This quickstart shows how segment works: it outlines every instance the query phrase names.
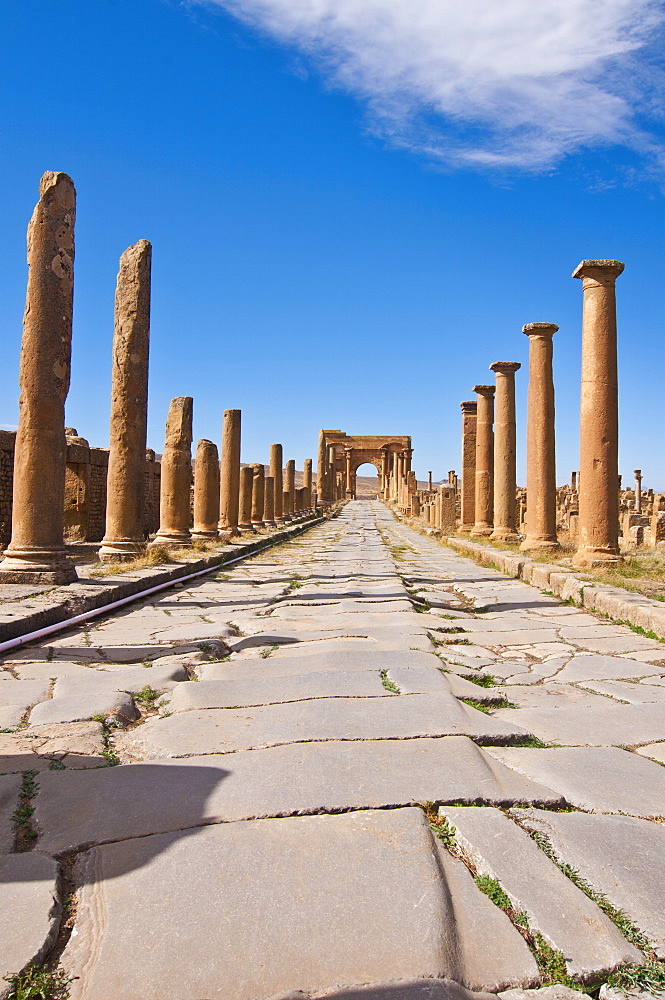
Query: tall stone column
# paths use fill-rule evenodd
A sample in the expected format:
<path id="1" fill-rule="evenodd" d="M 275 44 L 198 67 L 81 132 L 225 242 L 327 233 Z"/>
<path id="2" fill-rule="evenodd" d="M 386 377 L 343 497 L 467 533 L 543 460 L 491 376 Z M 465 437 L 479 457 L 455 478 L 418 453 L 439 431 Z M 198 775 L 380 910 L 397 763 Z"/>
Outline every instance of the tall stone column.
<path id="1" fill-rule="evenodd" d="M 12 527 L 12 537 L 0 567 L 2 582 L 66 584 L 77 579 L 76 571 L 66 554 L 64 543 L 64 507 L 66 456 L 64 407 L 70 380 L 73 296 L 74 232 L 76 197 L 73 181 L 67 174 L 48 171 L 41 177 L 38 201 L 26 232 L 29 268 L 20 362 L 19 420 L 15 446 Z"/>
<path id="2" fill-rule="evenodd" d="M 471 533 L 476 536 L 489 536 L 493 528 L 493 496 L 494 434 L 493 430 L 495 386 L 477 385 L 473 388 L 477 395 L 476 452 L 475 494 L 475 522 Z"/>
<path id="3" fill-rule="evenodd" d="M 113 347 L 109 459 L 107 481 L 106 530 L 98 555 L 101 561 L 128 561 L 146 550 L 143 523 L 146 472 L 145 461 L 147 418 L 151 275 L 151 243 L 142 239 L 123 253 L 120 259 L 116 288 Z"/>
<path id="4" fill-rule="evenodd" d="M 641 514 L 642 510 L 642 491 L 641 487 L 642 481 L 642 475 L 641 470 L 634 470 L 635 484 L 635 505 L 634 507 L 635 513 Z"/>
<path id="5" fill-rule="evenodd" d="M 218 530 L 220 495 L 220 467 L 217 446 L 209 440 L 200 439 L 197 446 L 195 461 L 194 490 L 194 525 L 191 538 L 199 540 L 217 540 Z"/>
<path id="6" fill-rule="evenodd" d="M 518 362 L 497 362 L 489 366 L 496 376 L 496 400 L 494 458 L 494 528 L 490 537 L 497 540 L 513 541 L 518 538 L 516 527 L 516 429 L 515 406 L 515 372 L 522 366 Z M 452 486 L 453 472 L 449 472 L 449 482 Z"/>
<path id="7" fill-rule="evenodd" d="M 284 484 L 284 492 L 289 492 L 289 508 L 284 512 L 291 516 L 295 513 L 295 460 L 288 460 L 285 467 Z"/>
<path id="8" fill-rule="evenodd" d="M 471 531 L 475 522 L 475 483 L 477 401 L 465 401 L 460 404 L 462 412 L 462 476 L 461 499 L 461 521 L 459 531 Z"/>
<path id="9" fill-rule="evenodd" d="M 265 492 L 264 501 L 264 526 L 272 528 L 277 527 L 274 504 L 275 497 L 274 488 L 274 478 L 271 476 L 266 476 L 264 482 L 264 488 Z"/>
<path id="10" fill-rule="evenodd" d="M 348 448 L 345 451 L 345 494 L 347 499 L 353 497 L 352 478 L 352 449 Z"/>
<path id="11" fill-rule="evenodd" d="M 270 444 L 270 463 L 269 467 L 270 475 L 274 481 L 274 520 L 281 523 L 285 520 L 283 506 L 283 450 L 281 444 Z"/>
<path id="12" fill-rule="evenodd" d="M 580 474 L 578 550 L 573 558 L 573 564 L 580 567 L 617 563 L 620 559 L 618 537 L 619 500 L 618 493 L 618 395 L 615 282 L 624 269 L 624 264 L 613 260 L 582 261 L 572 275 L 583 280 L 582 363 L 580 430 Z"/>
<path id="13" fill-rule="evenodd" d="M 328 465 L 328 460 L 327 447 L 324 432 L 322 429 L 319 433 L 317 455 L 317 496 L 319 500 L 325 500 L 329 499 L 327 491 L 326 478 L 326 472 Z M 276 485 L 276 493 L 277 491 L 277 483 Z"/>
<path id="14" fill-rule="evenodd" d="M 547 323 L 533 323 L 523 326 L 523 333 L 529 337 L 529 376 L 527 414 L 527 484 L 526 535 L 520 547 L 523 551 L 552 550 L 558 548 L 556 528 L 556 482 L 554 385 L 552 367 L 553 344 L 552 337 L 558 329 L 558 325 Z"/>
<path id="15" fill-rule="evenodd" d="M 306 491 L 305 498 L 305 508 L 308 509 L 312 507 L 312 459 L 309 458 L 304 460 L 303 473 L 303 486 Z"/>
<path id="16" fill-rule="evenodd" d="M 292 496 L 289 491 L 284 490 L 282 495 L 283 499 L 282 501 L 283 509 L 289 509 L 292 501 Z M 286 517 L 282 520 L 289 520 Z"/>
<path id="17" fill-rule="evenodd" d="M 251 525 L 256 530 L 262 529 L 264 525 L 264 502 L 265 498 L 264 483 L 265 474 L 263 465 L 258 463 L 251 466 L 253 475 L 252 488 L 251 511 Z"/>
<path id="18" fill-rule="evenodd" d="M 220 509 L 219 530 L 223 537 L 230 538 L 238 535 L 241 441 L 241 411 L 237 409 L 224 410 L 222 433 L 222 446 L 220 478 Z"/>
<path id="19" fill-rule="evenodd" d="M 251 533 L 253 529 L 251 517 L 252 507 L 253 471 L 252 466 L 243 466 L 240 470 L 239 509 L 239 520 L 238 527 L 244 532 Z"/>
<path id="20" fill-rule="evenodd" d="M 428 471 L 428 491 L 431 491 L 433 487 L 432 472 L 433 471 Z"/>
<path id="21" fill-rule="evenodd" d="M 191 457 L 193 402 L 192 397 L 176 397 L 171 402 L 167 419 L 165 442 L 161 464 L 160 507 L 160 526 L 155 538 L 149 547 L 165 546 L 177 548 L 187 547 L 191 544 L 190 523 L 190 491 L 192 474 Z"/>

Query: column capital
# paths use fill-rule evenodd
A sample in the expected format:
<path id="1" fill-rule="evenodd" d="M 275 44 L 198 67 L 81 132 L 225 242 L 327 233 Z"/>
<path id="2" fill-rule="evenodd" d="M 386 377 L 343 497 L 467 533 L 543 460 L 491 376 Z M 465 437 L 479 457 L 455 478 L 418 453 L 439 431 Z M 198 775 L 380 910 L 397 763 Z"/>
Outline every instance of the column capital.
<path id="1" fill-rule="evenodd" d="M 559 330 L 559 326 L 556 324 L 541 322 L 534 322 L 525 325 L 521 328 L 523 333 L 528 336 L 551 336 Z"/>
<path id="2" fill-rule="evenodd" d="M 488 397 L 494 395 L 496 388 L 494 385 L 475 385 L 472 390 L 480 395 Z"/>
<path id="3" fill-rule="evenodd" d="M 635 471 L 634 469 L 634 476 L 641 479 L 642 477 L 642 473 L 640 469 L 636 469 Z"/>
<path id="4" fill-rule="evenodd" d="M 477 411 L 477 400 L 471 401 L 461 401 L 460 406 L 463 413 L 470 413 L 475 414 Z"/>
<path id="5" fill-rule="evenodd" d="M 495 362 L 489 366 L 489 369 L 498 374 L 507 375 L 513 374 L 521 368 L 521 363 L 515 362 Z"/>
<path id="6" fill-rule="evenodd" d="M 623 271 L 625 266 L 624 263 L 614 260 L 583 260 L 575 269 L 572 274 L 572 277 L 579 278 L 588 278 L 603 283 L 613 282 Z"/>

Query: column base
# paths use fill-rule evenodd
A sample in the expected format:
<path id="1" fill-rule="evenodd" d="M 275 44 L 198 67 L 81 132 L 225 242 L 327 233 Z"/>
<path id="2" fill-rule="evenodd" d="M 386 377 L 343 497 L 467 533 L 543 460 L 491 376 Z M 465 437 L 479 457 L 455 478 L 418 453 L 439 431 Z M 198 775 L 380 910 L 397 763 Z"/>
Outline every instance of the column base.
<path id="1" fill-rule="evenodd" d="M 221 538 L 223 536 L 228 538 L 228 539 L 239 536 L 240 532 L 237 525 L 222 525 L 221 522 L 218 526 L 218 533 Z"/>
<path id="2" fill-rule="evenodd" d="M 263 524 L 264 528 L 269 529 L 277 528 L 277 522 L 274 520 L 268 520 L 263 522 Z"/>
<path id="3" fill-rule="evenodd" d="M 489 537 L 492 533 L 494 529 L 492 525 L 480 525 L 476 524 L 471 528 L 470 533 L 473 537 Z"/>
<path id="4" fill-rule="evenodd" d="M 252 529 L 257 532 L 263 530 L 264 525 L 262 520 L 256 522 L 252 522 Z"/>
<path id="5" fill-rule="evenodd" d="M 214 529 L 206 530 L 203 529 L 199 530 L 193 530 L 191 533 L 191 539 L 201 541 L 216 541 L 219 537 L 218 529 Z"/>
<path id="6" fill-rule="evenodd" d="M 231 529 L 218 529 L 218 542 L 222 545 L 227 544 L 231 542 L 233 537 L 239 537 L 241 533 L 236 530 L 232 535 Z"/>
<path id="7" fill-rule="evenodd" d="M 616 565 L 624 560 L 618 550 L 609 548 L 589 546 L 580 546 L 572 559 L 572 564 L 577 567 L 582 568 L 591 568 L 597 566 L 609 566 Z"/>
<path id="8" fill-rule="evenodd" d="M 508 528 L 495 527 L 488 538 L 493 540 L 507 542 L 516 542 L 520 540 L 520 537 L 514 529 Z"/>
<path id="9" fill-rule="evenodd" d="M 125 539 L 103 538 L 98 554 L 98 558 L 103 562 L 128 562 L 140 557 L 146 553 L 146 543 L 144 539 Z"/>
<path id="10" fill-rule="evenodd" d="M 532 551 L 549 552 L 557 552 L 560 548 L 558 541 L 545 539 L 531 538 L 527 536 L 522 542 L 520 546 L 520 551 L 528 552 Z"/>
<path id="11" fill-rule="evenodd" d="M 165 533 L 158 532 L 154 540 L 148 543 L 147 548 L 149 550 L 160 547 L 177 548 L 187 548 L 191 547 L 191 536 L 189 532 L 186 533 L 182 532 Z"/>
<path id="12" fill-rule="evenodd" d="M 13 548 L 10 544 L 0 565 L 0 583 L 51 584 L 58 585 L 71 583 L 78 580 L 76 569 L 67 556 L 65 548 Z"/>
<path id="13" fill-rule="evenodd" d="M 246 524 L 238 524 L 239 534 L 247 534 L 256 533 L 251 523 Z"/>

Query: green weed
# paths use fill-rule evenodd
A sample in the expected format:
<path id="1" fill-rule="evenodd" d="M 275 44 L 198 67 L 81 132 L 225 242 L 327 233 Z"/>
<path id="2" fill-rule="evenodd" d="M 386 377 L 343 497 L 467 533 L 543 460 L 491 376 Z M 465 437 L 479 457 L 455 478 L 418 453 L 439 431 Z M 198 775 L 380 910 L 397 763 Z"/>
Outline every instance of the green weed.
<path id="1" fill-rule="evenodd" d="M 395 694 L 400 694 L 400 690 L 388 677 L 388 673 L 386 669 L 380 670 L 380 677 L 383 685 L 385 689 Z"/>
<path id="2" fill-rule="evenodd" d="M 61 970 L 47 968 L 31 963 L 23 972 L 15 976 L 4 978 L 12 986 L 7 1000 L 66 1000 L 69 996 L 69 983 L 73 980 L 66 977 Z"/>

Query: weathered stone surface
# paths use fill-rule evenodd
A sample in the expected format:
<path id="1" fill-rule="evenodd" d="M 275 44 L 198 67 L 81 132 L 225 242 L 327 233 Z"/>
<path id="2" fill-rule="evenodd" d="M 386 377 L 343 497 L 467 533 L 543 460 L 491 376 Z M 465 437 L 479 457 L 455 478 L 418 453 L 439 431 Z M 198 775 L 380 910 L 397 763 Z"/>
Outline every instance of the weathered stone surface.
<path id="1" fill-rule="evenodd" d="M 411 805 L 427 801 L 509 805 L 518 802 L 552 806 L 561 805 L 564 799 L 544 786 L 527 780 L 489 756 L 465 736 L 433 740 L 338 742 L 298 744 L 233 754 L 185 758 L 175 763 L 158 761 L 77 773 L 57 772 L 40 775 L 34 818 L 40 833 L 39 848 L 58 854 L 87 845 L 220 822 L 312 812 Z"/>
<path id="2" fill-rule="evenodd" d="M 397 982 L 375 983 L 363 986 L 313 992 L 291 991 L 269 1000 L 492 1000 L 493 994 L 469 991 L 452 980 L 440 979 L 410 979 Z M 619 996 L 607 1000 L 623 1000 Z M 645 997 L 639 1000 L 649 1000 Z"/>
<path id="3" fill-rule="evenodd" d="M 466 735 L 482 741 L 504 743 L 527 735 L 527 731 L 473 710 L 450 696 L 441 694 L 363 699 L 322 699 L 241 710 L 212 709 L 201 712 L 183 712 L 164 719 L 151 719 L 137 729 L 119 738 L 128 751 L 150 757 L 178 757 L 209 753 L 224 753 L 304 741 L 385 739 L 406 739 L 425 736 Z"/>
<path id="4" fill-rule="evenodd" d="M 311 991 L 417 977 L 449 977 L 477 988 L 489 983 L 498 988 L 534 978 L 532 961 L 521 939 L 503 916 L 486 909 L 485 938 L 481 954 L 467 956 L 457 937 L 455 887 L 435 862 L 433 839 L 420 810 L 396 810 L 239 823 L 143 838 L 94 848 L 78 860 L 77 877 L 82 884 L 76 928 L 62 958 L 67 973 L 80 977 L 71 984 L 72 1000 L 104 1000 L 141 995 L 148 1000 L 260 1000 L 288 990 Z M 126 920 L 127 910 L 138 897 L 142 901 L 135 920 Z M 186 878 L 187 893 L 173 894 L 173 880 Z M 134 948 L 138 932 L 145 947 Z M 504 974 L 498 982 L 496 963 Z"/>
<path id="5" fill-rule="evenodd" d="M 158 692 L 170 691 L 179 681 L 186 681 L 188 675 L 181 663 L 166 664 L 162 661 L 151 665 L 106 671 L 102 670 L 89 669 L 85 675 L 66 676 L 57 680 L 53 693 L 54 699 L 58 699 L 89 695 L 95 695 L 107 692 L 123 692 L 138 693 L 148 686 Z"/>
<path id="6" fill-rule="evenodd" d="M 96 716 L 106 716 L 113 715 L 128 722 L 139 717 L 131 696 L 123 692 L 103 691 L 92 691 L 88 694 L 58 698 L 37 704 L 32 710 L 29 719 L 31 726 L 70 722 L 92 719 Z"/>
<path id="7" fill-rule="evenodd" d="M 19 706 L 24 711 L 31 705 L 47 697 L 50 685 L 48 680 L 25 680 L 3 679 L 0 683 L 0 708 Z"/>
<path id="8" fill-rule="evenodd" d="M 31 726 L 16 733 L 0 735 L 0 773 L 10 773 L 29 770 L 45 771 L 54 765 L 79 768 L 98 767 L 106 762 L 101 755 L 104 749 L 103 728 L 99 722 L 75 722 L 64 724 Z"/>
<path id="9" fill-rule="evenodd" d="M 408 650 L 394 650 L 376 651 L 371 649 L 330 651 L 331 642 L 309 644 L 307 649 L 290 646 L 281 651 L 277 650 L 267 658 L 256 657 L 248 659 L 206 665 L 200 671 L 201 680 L 232 680 L 240 677 L 265 678 L 284 677 L 306 673 L 337 671 L 335 672 L 402 669 L 435 668 L 441 662 L 430 653 Z"/>
<path id="10" fill-rule="evenodd" d="M 557 983 L 550 986 L 529 990 L 517 988 L 513 988 L 503 991 L 498 994 L 503 1000 L 580 1000 L 580 991 L 572 989 L 560 983 Z"/>
<path id="11" fill-rule="evenodd" d="M 20 774 L 8 774 L 0 776 L 0 852 L 10 852 L 13 846 L 15 835 L 15 830 L 12 818 L 14 812 L 17 807 L 22 778 Z"/>
<path id="12" fill-rule="evenodd" d="M 40 961 L 54 943 L 60 925 L 61 907 L 57 892 L 58 865 L 50 856 L 36 852 L 0 855 L 0 997 L 9 996 L 10 988 L 4 977 L 16 975 L 30 963 Z"/>
<path id="13" fill-rule="evenodd" d="M 540 932 L 549 944 L 564 955 L 569 974 L 585 978 L 597 973 L 610 971 L 625 962 L 641 962 L 641 953 L 626 941 L 615 926 L 596 904 L 571 882 L 523 830 L 496 808 L 461 808 L 442 806 L 439 811 L 455 828 L 456 841 L 479 873 L 498 880 L 516 909 L 527 913 L 530 927 Z"/>
<path id="14" fill-rule="evenodd" d="M 591 690 L 630 704 L 645 704 L 659 702 L 665 702 L 665 687 L 640 683 L 629 683 L 618 681 L 588 681 L 584 685 Z"/>
<path id="15" fill-rule="evenodd" d="M 493 748 L 486 751 L 520 773 L 561 793 L 571 805 L 584 810 L 602 812 L 622 812 L 640 817 L 665 816 L 665 771 L 660 765 L 615 747 L 593 748 L 580 747 L 553 749 Z"/>
<path id="16" fill-rule="evenodd" d="M 635 660 L 612 656 L 594 655 L 575 655 L 557 676 L 557 681 L 561 683 L 575 683 L 592 680 L 607 680 L 645 677 L 657 675 L 663 672 L 652 665 Z"/>
<path id="17" fill-rule="evenodd" d="M 187 682 L 180 684 L 173 690 L 168 705 L 168 711 L 175 712 L 205 709 L 234 708 L 275 704 L 301 701 L 307 699 L 348 697 L 375 697 L 390 696 L 391 692 L 383 686 L 379 673 L 374 671 L 350 672 L 318 671 L 311 675 L 305 674 L 265 679 L 207 680 L 200 682 Z"/>
<path id="18" fill-rule="evenodd" d="M 514 811 L 524 825 L 547 836 L 558 857 L 575 868 L 586 881 L 633 921 L 651 941 L 658 957 L 665 958 L 665 910 L 663 906 L 662 872 L 665 867 L 665 825 L 627 816 L 593 815 L 582 813 L 552 813 L 531 809 Z"/>
<path id="19" fill-rule="evenodd" d="M 514 710 L 497 710 L 497 718 L 508 718 L 532 732 L 544 742 L 551 742 L 569 746 L 607 746 L 607 744 L 632 746 L 662 740 L 665 736 L 665 704 L 626 705 L 613 703 L 610 699 L 598 698 L 598 704 L 592 708 L 576 705 L 553 712 L 546 708 L 534 708 Z"/>
<path id="20" fill-rule="evenodd" d="M 413 668 L 393 667 L 387 673 L 387 678 L 399 688 L 400 693 L 405 695 L 421 693 L 426 694 L 451 693 L 451 686 L 446 676 L 434 666 Z"/>
<path id="21" fill-rule="evenodd" d="M 641 756 L 647 757 L 660 763 L 665 765 L 665 742 L 660 742 L 637 748 L 635 752 Z"/>

